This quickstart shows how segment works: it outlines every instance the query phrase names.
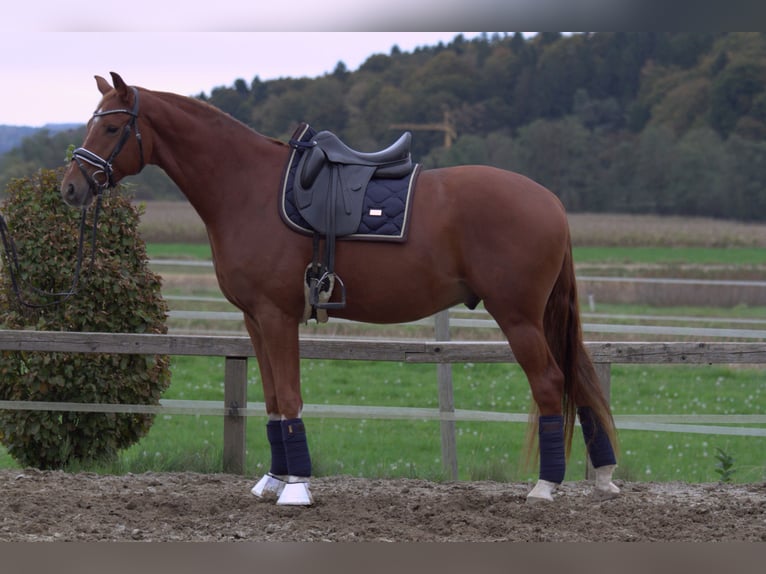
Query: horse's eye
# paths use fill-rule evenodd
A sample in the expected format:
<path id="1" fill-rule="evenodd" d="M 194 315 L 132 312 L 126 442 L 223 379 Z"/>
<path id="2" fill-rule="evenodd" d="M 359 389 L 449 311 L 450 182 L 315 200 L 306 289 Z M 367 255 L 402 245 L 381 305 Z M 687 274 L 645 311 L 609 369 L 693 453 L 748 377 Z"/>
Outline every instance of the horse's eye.
<path id="1" fill-rule="evenodd" d="M 119 131 L 119 127 L 112 125 L 110 125 L 106 127 L 106 130 L 108 134 L 115 134 Z"/>

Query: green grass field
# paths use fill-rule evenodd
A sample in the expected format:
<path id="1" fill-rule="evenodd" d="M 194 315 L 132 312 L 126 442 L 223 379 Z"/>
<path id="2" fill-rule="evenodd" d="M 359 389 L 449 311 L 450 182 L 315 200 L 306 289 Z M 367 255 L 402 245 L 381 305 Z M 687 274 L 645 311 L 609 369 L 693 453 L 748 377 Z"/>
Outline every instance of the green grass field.
<path id="1" fill-rule="evenodd" d="M 575 247 L 573 251 L 575 262 L 579 264 L 597 263 L 621 265 L 626 264 L 663 264 L 732 265 L 765 265 L 764 249 L 753 247 L 619 247 Z M 194 259 L 211 259 L 211 251 L 208 243 L 149 243 L 146 248 L 150 258 L 165 259 L 175 258 Z"/>
<path id="2" fill-rule="evenodd" d="M 439 423 L 428 421 L 306 418 L 316 475 L 345 474 L 368 477 L 417 477 L 442 480 Z M 613 366 L 612 401 L 615 414 L 763 414 L 766 395 L 766 369 L 693 366 Z M 666 481 L 711 482 L 719 479 L 716 469 L 718 448 L 734 458 L 734 481 L 755 482 L 766 480 L 765 437 L 741 437 L 643 431 L 620 431 L 621 455 L 617 477 L 633 481 Z M 304 395 L 307 404 L 344 404 L 435 408 L 437 404 L 436 369 L 433 365 L 309 360 L 302 362 Z M 122 454 L 116 464 L 87 469 L 111 473 L 182 470 L 221 471 L 222 417 L 173 415 L 158 417 L 148 436 Z M 457 444 L 461 480 L 532 480 L 536 474 L 534 467 L 526 469 L 523 460 L 524 424 L 457 422 Z M 530 397 L 526 380 L 517 365 L 459 364 L 453 366 L 456 408 L 464 409 L 527 413 Z M 223 400 L 223 359 L 201 357 L 173 357 L 173 383 L 164 398 L 208 400 Z M 267 470 L 268 454 L 264 430 L 265 418 L 251 417 L 248 421 L 247 474 L 254 476 Z M 584 476 L 584 452 L 578 430 L 566 479 L 578 480 Z M 248 372 L 248 401 L 262 402 L 257 366 L 252 360 Z M 3 453 L 0 465 L 14 467 L 14 462 Z"/>
<path id="3" fill-rule="evenodd" d="M 147 253 L 150 258 L 157 259 L 173 259 L 177 258 L 184 259 L 189 259 L 210 260 L 212 256 L 210 247 L 208 243 L 147 243 Z"/>

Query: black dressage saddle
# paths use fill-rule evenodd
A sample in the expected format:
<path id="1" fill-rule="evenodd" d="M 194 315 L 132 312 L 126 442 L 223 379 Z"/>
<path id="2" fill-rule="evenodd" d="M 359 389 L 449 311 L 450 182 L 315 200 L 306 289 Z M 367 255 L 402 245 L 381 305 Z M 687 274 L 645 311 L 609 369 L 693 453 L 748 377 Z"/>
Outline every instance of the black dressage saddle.
<path id="1" fill-rule="evenodd" d="M 393 144 L 381 151 L 370 153 L 359 152 L 349 147 L 331 132 L 321 131 L 309 142 L 298 166 L 294 192 L 296 205 L 302 217 L 320 234 L 340 237 L 355 233 L 361 221 L 364 192 L 370 179 L 401 178 L 412 172 L 414 166 L 410 156 L 411 132 L 406 132 Z"/>
<path id="2" fill-rule="evenodd" d="M 306 272 L 307 299 L 313 309 L 339 309 L 346 306 L 345 287 L 341 279 L 334 273 L 335 243 L 336 238 L 354 234 L 359 229 L 367 186 L 372 179 L 400 179 L 411 173 L 415 167 L 411 158 L 411 132 L 405 132 L 390 146 L 380 151 L 369 153 L 359 152 L 346 145 L 333 132 L 321 131 L 308 141 L 292 141 L 293 146 L 304 150 L 297 167 L 293 190 L 295 205 L 301 216 L 314 230 L 314 257 Z M 336 281 L 340 286 L 341 292 L 340 301 L 328 302 Z M 324 259 L 320 259 L 319 246 L 320 237 L 325 239 L 325 250 Z"/>

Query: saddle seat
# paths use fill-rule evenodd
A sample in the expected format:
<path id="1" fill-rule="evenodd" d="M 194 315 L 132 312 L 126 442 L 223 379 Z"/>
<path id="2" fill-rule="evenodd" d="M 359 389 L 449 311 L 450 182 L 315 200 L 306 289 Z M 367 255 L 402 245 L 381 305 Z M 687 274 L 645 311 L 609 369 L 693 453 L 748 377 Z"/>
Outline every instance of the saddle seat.
<path id="1" fill-rule="evenodd" d="M 315 139 L 316 143 L 325 153 L 329 161 L 334 163 L 385 167 L 386 165 L 401 162 L 410 158 L 411 132 L 405 132 L 390 146 L 377 152 L 367 153 L 357 151 L 349 147 L 333 133 L 325 131 L 318 134 Z M 377 171 L 376 176 L 381 177 Z"/>
<path id="2" fill-rule="evenodd" d="M 319 173 L 326 164 L 332 164 L 350 166 L 359 166 L 373 168 L 373 176 L 377 178 L 389 178 L 394 179 L 403 177 L 412 171 L 413 167 L 410 154 L 411 142 L 411 132 L 405 132 L 390 146 L 380 151 L 368 153 L 358 151 L 351 148 L 338 138 L 337 134 L 327 131 L 321 131 L 312 140 L 313 146 L 306 152 L 299 176 L 301 187 L 310 188 Z"/>

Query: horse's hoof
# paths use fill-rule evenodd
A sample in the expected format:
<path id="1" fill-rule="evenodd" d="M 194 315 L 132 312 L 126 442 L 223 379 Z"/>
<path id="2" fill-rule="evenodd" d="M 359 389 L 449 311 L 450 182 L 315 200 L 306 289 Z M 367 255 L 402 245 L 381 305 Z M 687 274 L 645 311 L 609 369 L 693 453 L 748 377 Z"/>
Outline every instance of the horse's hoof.
<path id="1" fill-rule="evenodd" d="M 300 477 L 289 477 L 288 481 L 285 485 L 277 501 L 277 505 L 296 506 L 309 506 L 313 504 L 313 498 L 309 489 L 309 484 L 308 479 Z"/>
<path id="2" fill-rule="evenodd" d="M 540 479 L 527 496 L 526 500 L 528 504 L 550 503 L 554 501 L 552 494 L 558 484 Z"/>
<path id="3" fill-rule="evenodd" d="M 282 493 L 284 488 L 287 483 L 285 479 L 286 478 L 266 473 L 251 490 L 252 494 L 259 498 L 278 498 Z"/>
<path id="4" fill-rule="evenodd" d="M 598 485 L 594 488 L 591 496 L 594 501 L 599 502 L 613 499 L 619 496 L 621 491 L 614 483 L 610 482 L 606 485 Z"/>

